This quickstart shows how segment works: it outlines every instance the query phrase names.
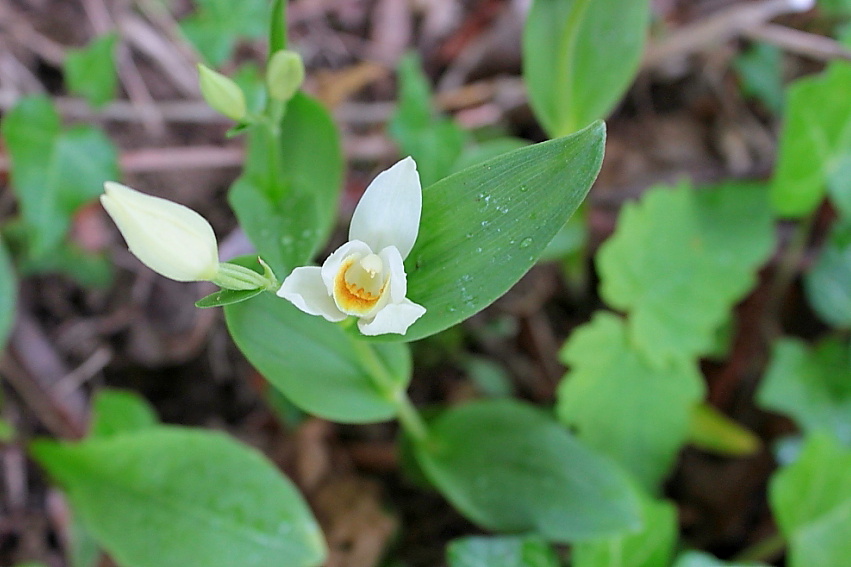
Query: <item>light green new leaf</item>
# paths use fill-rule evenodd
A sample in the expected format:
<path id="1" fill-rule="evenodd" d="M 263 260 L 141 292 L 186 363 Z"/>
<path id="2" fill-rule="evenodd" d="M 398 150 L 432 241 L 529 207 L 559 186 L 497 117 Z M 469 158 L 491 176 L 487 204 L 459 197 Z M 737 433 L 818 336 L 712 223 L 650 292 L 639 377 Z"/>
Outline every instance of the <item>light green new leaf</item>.
<path id="1" fill-rule="evenodd" d="M 65 445 L 50 441 L 35 442 L 31 449 L 34 456 L 65 489 L 75 512 L 95 537 L 118 563 L 126 567 L 157 567 L 170 566 L 193 567 L 268 567 L 274 565 L 293 567 L 314 567 L 323 563 L 326 551 L 320 530 L 297 490 L 277 469 L 258 452 L 236 442 L 223 434 L 172 427 L 155 427 L 104 438 L 94 438 L 75 445 Z"/>
<path id="2" fill-rule="evenodd" d="M 398 106 L 388 125 L 388 131 L 398 145 L 403 155 L 410 155 L 416 162 L 422 185 L 426 188 L 447 175 L 460 155 L 466 139 L 464 131 L 451 119 L 439 117 L 434 113 L 431 97 L 431 90 L 417 54 L 409 53 L 401 59 L 398 67 L 399 85 Z"/>
<path id="3" fill-rule="evenodd" d="M 492 537 L 477 536 L 458 539 L 451 542 L 447 549 L 447 559 L 450 567 L 559 567 L 559 562 L 555 553 L 547 543 L 536 537 L 498 536 Z"/>
<path id="4" fill-rule="evenodd" d="M 726 456 L 745 456 L 752 455 L 760 449 L 760 440 L 758 436 L 737 422 L 731 419 L 707 403 L 703 403 L 694 407 L 691 416 L 688 439 L 689 443 L 703 450 Z"/>
<path id="5" fill-rule="evenodd" d="M 2 352 L 14 320 L 17 291 L 17 279 L 9 256 L 2 238 L 0 238 L 0 352 Z"/>
<path id="6" fill-rule="evenodd" d="M 694 551 L 689 551 L 681 554 L 675 563 L 673 567 L 769 567 L 762 563 L 744 562 L 728 562 L 722 561 L 708 554 Z"/>
<path id="7" fill-rule="evenodd" d="M 93 402 L 93 418 L 89 436 L 96 437 L 107 437 L 123 433 L 139 431 L 157 425 L 158 421 L 156 413 L 147 401 L 137 394 L 113 389 L 98 390 Z"/>
<path id="8" fill-rule="evenodd" d="M 12 184 L 19 201 L 22 215 L 31 234 L 29 253 L 36 258 L 49 252 L 60 243 L 68 228 L 71 216 L 82 205 L 96 198 L 102 191 L 103 181 L 118 178 L 117 152 L 114 146 L 101 131 L 81 125 L 62 132 L 58 114 L 49 100 L 44 97 L 32 97 L 22 100 L 3 118 L 2 131 L 11 159 Z"/>
<path id="9" fill-rule="evenodd" d="M 835 567 L 846 564 L 851 554 L 851 540 L 848 536 L 851 531 L 851 452 L 829 436 L 815 435 L 808 439 L 797 461 L 783 469 L 774 476 L 769 486 L 769 502 L 782 532 L 789 542 L 788 567 Z"/>
<path id="10" fill-rule="evenodd" d="M 331 117 L 322 105 L 306 95 L 298 94 L 288 103 L 286 114 L 281 124 L 280 145 L 276 142 L 267 129 L 258 127 L 250 132 L 245 172 L 230 189 L 228 198 L 241 226 L 254 244 L 259 254 L 281 278 L 286 276 L 293 268 L 307 264 L 325 242 L 336 219 L 338 199 L 343 175 L 343 160 L 339 137 Z"/>
<path id="11" fill-rule="evenodd" d="M 596 259 L 602 282 L 601 295 L 611 306 L 629 312 L 630 336 L 655 365 L 671 359 L 696 356 L 712 350 L 715 330 L 723 324 L 730 309 L 754 283 L 756 270 L 768 257 L 774 246 L 774 228 L 766 193 L 761 186 L 732 183 L 697 191 L 685 184 L 673 189 L 659 187 L 651 190 L 637 203 L 629 203 L 622 209 L 615 234 L 601 247 Z"/>
<path id="12" fill-rule="evenodd" d="M 83 48 L 70 50 L 64 62 L 64 73 L 70 92 L 83 96 L 94 107 L 99 107 L 114 99 L 117 83 L 117 76 L 114 55 L 118 37 L 115 33 L 109 33 L 94 40 Z"/>
<path id="13" fill-rule="evenodd" d="M 831 64 L 825 72 L 819 75 L 800 79 L 789 88 L 777 163 L 772 185 L 772 200 L 775 210 L 783 216 L 802 217 L 812 212 L 823 199 L 826 189 L 830 191 L 833 200 L 846 217 L 851 215 L 851 185 L 848 180 L 851 163 L 851 107 L 848 103 L 848 93 L 851 89 L 851 64 L 837 61 Z"/>
<path id="14" fill-rule="evenodd" d="M 851 222 L 845 222 L 833 228 L 828 240 L 823 247 L 819 257 L 815 264 L 804 276 L 804 288 L 810 304 L 822 319 L 835 327 L 846 328 L 851 327 Z"/>
<path id="15" fill-rule="evenodd" d="M 400 343 L 368 344 L 337 325 L 300 311 L 287 301 L 267 293 L 248 301 L 224 307 L 228 328 L 237 346 L 260 373 L 302 410 L 334 421 L 362 423 L 389 419 L 397 413 L 392 392 L 385 394 L 375 385 L 363 363 L 361 349 L 373 349 L 392 380 L 392 391 L 401 391 L 407 386 L 412 371 L 408 346 Z"/>
<path id="16" fill-rule="evenodd" d="M 669 567 L 677 540 L 678 534 L 677 513 L 674 505 L 665 501 L 654 500 L 647 496 L 641 495 L 642 528 L 638 531 L 593 541 L 579 543 L 574 548 L 572 567 Z"/>
<path id="17" fill-rule="evenodd" d="M 260 39 L 266 34 L 269 18 L 269 0 L 241 0 L 237 2 L 230 0 L 196 0 L 198 10 L 181 21 L 180 26 L 182 32 L 204 58 L 210 66 L 217 67 L 229 59 L 238 39 L 243 38 Z"/>
<path id="18" fill-rule="evenodd" d="M 572 542 L 616 534 L 639 526 L 638 505 L 626 478 L 614 464 L 598 455 L 577 441 L 548 415 L 531 406 L 513 400 L 495 400 L 469 403 L 446 411 L 431 426 L 429 438 L 414 447 L 416 458 L 423 471 L 434 484 L 467 518 L 488 529 L 510 532 L 533 533 L 553 542 Z"/>
<path id="19" fill-rule="evenodd" d="M 820 431 L 831 433 L 846 444 L 851 444 L 851 361 L 848 342 L 832 338 L 825 339 L 811 350 L 802 342 L 796 339 L 785 338 L 775 345 L 770 366 L 757 394 L 758 403 L 764 408 L 790 415 L 803 430 L 809 433 Z"/>
<path id="20" fill-rule="evenodd" d="M 561 353 L 562 361 L 571 367 L 558 389 L 557 413 L 560 420 L 577 431 L 577 436 L 592 448 L 613 458 L 634 475 L 646 489 L 653 490 L 668 471 L 677 453 L 687 438 L 693 409 L 703 396 L 703 381 L 694 361 L 686 358 L 673 360 L 661 367 L 652 366 L 629 339 L 623 320 L 609 313 L 600 312 L 587 324 L 574 331 Z"/>
<path id="21" fill-rule="evenodd" d="M 631 83 L 638 69 L 647 35 L 650 15 L 649 0 L 535 0 L 530 9 L 523 34 L 523 70 L 532 108 L 544 128 L 551 137 L 562 136 L 579 130 L 596 120 L 606 118 Z"/>
<path id="22" fill-rule="evenodd" d="M 443 179 L 423 191 L 422 219 L 417 242 L 405 262 L 408 279 L 408 298 L 426 308 L 426 314 L 412 325 L 405 336 L 384 334 L 379 340 L 415 340 L 438 332 L 464 320 L 486 307 L 501 296 L 533 266 L 548 244 L 585 197 L 600 168 L 604 148 L 605 128 L 603 123 L 597 123 L 574 135 L 518 149 Z"/>

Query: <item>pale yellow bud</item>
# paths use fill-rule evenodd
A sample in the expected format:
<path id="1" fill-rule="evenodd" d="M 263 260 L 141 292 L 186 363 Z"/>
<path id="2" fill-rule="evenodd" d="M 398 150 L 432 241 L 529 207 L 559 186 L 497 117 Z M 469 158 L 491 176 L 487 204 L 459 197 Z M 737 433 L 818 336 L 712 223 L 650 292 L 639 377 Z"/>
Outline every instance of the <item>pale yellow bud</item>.
<path id="1" fill-rule="evenodd" d="M 266 79 L 269 94 L 272 99 L 286 102 L 291 99 L 298 90 L 305 79 L 305 71 L 302 59 L 298 53 L 287 50 L 280 50 L 273 55 L 269 62 Z"/>
<path id="2" fill-rule="evenodd" d="M 244 118 L 247 111 L 244 93 L 238 85 L 231 79 L 201 64 L 198 64 L 199 78 L 199 83 L 202 94 L 207 103 L 218 112 L 234 120 L 238 121 Z"/>

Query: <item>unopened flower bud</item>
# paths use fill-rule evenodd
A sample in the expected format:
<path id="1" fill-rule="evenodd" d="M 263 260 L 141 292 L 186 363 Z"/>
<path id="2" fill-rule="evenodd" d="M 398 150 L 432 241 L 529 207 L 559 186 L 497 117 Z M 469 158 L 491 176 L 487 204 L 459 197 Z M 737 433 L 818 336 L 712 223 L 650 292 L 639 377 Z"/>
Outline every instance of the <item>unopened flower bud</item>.
<path id="1" fill-rule="evenodd" d="M 298 90 L 305 79 L 305 69 L 300 55 L 293 51 L 281 50 L 272 55 L 268 65 L 266 80 L 269 94 L 272 99 L 286 102 L 291 99 Z"/>
<path id="2" fill-rule="evenodd" d="M 198 67 L 199 75 L 199 83 L 202 94 L 207 103 L 218 112 L 234 120 L 238 121 L 244 118 L 247 112 L 245 96 L 240 87 L 231 79 L 199 63 Z"/>
<path id="3" fill-rule="evenodd" d="M 219 269 L 217 242 L 212 227 L 201 215 L 185 206 L 160 198 L 144 194 L 116 182 L 105 182 L 105 193 L 100 198 L 102 205 L 118 227 L 130 250 L 142 263 L 163 276 L 178 281 L 199 281 L 216 279 Z"/>

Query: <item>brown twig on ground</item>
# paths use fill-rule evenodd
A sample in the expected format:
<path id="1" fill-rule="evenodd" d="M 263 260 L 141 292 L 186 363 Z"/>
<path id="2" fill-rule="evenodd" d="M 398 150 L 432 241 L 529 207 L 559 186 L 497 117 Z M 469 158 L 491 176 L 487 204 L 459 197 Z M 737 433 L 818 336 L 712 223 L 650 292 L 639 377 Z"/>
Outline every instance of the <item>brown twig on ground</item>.
<path id="1" fill-rule="evenodd" d="M 772 44 L 787 51 L 818 60 L 830 61 L 836 59 L 851 60 L 851 50 L 839 42 L 831 38 L 776 24 L 766 24 L 743 32 L 748 38 L 762 41 Z"/>

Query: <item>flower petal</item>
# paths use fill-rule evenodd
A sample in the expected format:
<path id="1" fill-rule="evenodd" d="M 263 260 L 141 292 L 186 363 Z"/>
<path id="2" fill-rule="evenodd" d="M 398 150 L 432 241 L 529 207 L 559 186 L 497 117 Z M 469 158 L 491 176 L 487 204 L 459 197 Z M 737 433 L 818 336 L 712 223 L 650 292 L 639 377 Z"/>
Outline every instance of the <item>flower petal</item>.
<path id="1" fill-rule="evenodd" d="M 100 199 L 103 206 L 118 227 L 133 254 L 151 269 L 173 280 L 182 281 L 208 280 L 214 277 L 218 268 L 218 254 L 216 237 L 211 226 L 201 215 L 189 208 L 174 202 L 142 193 L 115 182 L 105 182 L 105 193 Z"/>
<path id="2" fill-rule="evenodd" d="M 401 303 L 390 303 L 378 312 L 372 320 L 368 321 L 363 318 L 358 321 L 358 326 L 362 334 L 371 336 L 389 333 L 405 334 L 410 326 L 426 312 L 425 308 L 406 299 Z"/>
<path id="3" fill-rule="evenodd" d="M 400 303 L 404 301 L 407 293 L 406 273 L 400 253 L 395 246 L 389 246 L 380 251 L 379 255 L 385 267 L 385 271 L 389 271 L 390 275 L 389 286 L 390 302 L 395 303 Z"/>
<path id="4" fill-rule="evenodd" d="M 353 240 L 342 245 L 326 259 L 321 268 L 321 276 L 325 286 L 329 295 L 333 295 L 334 291 L 334 282 L 341 265 L 346 259 L 353 255 L 359 258 L 373 253 L 368 245 L 363 242 L 357 240 Z"/>
<path id="5" fill-rule="evenodd" d="M 299 267 L 294 270 L 284 281 L 277 295 L 288 300 L 305 313 L 322 316 L 329 321 L 336 322 L 344 320 L 347 316 L 338 309 L 333 299 L 328 293 L 322 280 L 321 267 Z"/>
<path id="6" fill-rule="evenodd" d="M 354 212 L 350 227 L 349 236 L 352 241 L 359 240 L 364 242 L 374 250 L 381 250 L 389 246 L 396 246 L 403 258 L 407 257 L 416 240 L 419 228 L 422 205 L 422 190 L 414 159 L 407 157 L 378 175 L 365 191 Z"/>

